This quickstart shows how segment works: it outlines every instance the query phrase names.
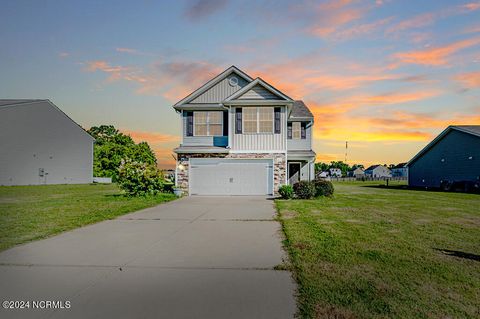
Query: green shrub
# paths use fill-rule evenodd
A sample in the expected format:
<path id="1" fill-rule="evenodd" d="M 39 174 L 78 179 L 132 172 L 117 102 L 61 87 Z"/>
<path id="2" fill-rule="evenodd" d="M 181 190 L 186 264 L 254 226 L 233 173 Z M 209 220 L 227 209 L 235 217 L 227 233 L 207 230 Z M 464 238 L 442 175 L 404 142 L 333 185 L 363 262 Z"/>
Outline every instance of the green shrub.
<path id="1" fill-rule="evenodd" d="M 310 199 L 314 197 L 316 193 L 316 189 L 314 183 L 310 181 L 299 181 L 293 185 L 293 189 L 296 196 L 301 199 Z"/>
<path id="2" fill-rule="evenodd" d="M 282 198 L 285 199 L 292 199 L 294 195 L 293 187 L 290 185 L 281 185 L 278 191 Z"/>
<path id="3" fill-rule="evenodd" d="M 166 183 L 160 171 L 153 165 L 135 161 L 128 159 L 122 159 L 118 172 L 118 178 L 117 182 L 121 188 L 130 196 L 139 196 L 154 195 L 158 193 L 163 192 L 167 189 Z"/>
<path id="4" fill-rule="evenodd" d="M 334 191 L 334 187 L 333 184 L 329 181 L 319 179 L 314 181 L 316 192 L 315 196 L 317 197 L 320 196 L 325 196 L 329 197 L 333 195 Z"/>

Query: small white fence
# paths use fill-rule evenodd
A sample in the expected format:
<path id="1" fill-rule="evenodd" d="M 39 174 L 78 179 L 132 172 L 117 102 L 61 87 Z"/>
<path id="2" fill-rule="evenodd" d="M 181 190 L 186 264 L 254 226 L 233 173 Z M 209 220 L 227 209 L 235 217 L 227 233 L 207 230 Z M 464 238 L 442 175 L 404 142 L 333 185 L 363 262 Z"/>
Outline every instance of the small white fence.
<path id="1" fill-rule="evenodd" d="M 326 178 L 327 180 L 340 182 L 359 181 L 387 181 L 385 180 L 394 181 L 407 181 L 407 177 L 397 177 L 399 176 L 393 177 L 372 177 L 366 176 L 364 177 L 330 177 Z"/>

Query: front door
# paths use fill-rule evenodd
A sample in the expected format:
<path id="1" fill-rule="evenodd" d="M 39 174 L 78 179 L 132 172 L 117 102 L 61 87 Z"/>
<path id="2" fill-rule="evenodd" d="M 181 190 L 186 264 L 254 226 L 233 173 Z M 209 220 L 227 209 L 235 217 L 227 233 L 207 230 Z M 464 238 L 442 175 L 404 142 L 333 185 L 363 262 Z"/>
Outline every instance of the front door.
<path id="1" fill-rule="evenodd" d="M 300 181 L 300 174 L 301 164 L 299 163 L 289 163 L 288 168 L 289 184 L 292 185 Z"/>

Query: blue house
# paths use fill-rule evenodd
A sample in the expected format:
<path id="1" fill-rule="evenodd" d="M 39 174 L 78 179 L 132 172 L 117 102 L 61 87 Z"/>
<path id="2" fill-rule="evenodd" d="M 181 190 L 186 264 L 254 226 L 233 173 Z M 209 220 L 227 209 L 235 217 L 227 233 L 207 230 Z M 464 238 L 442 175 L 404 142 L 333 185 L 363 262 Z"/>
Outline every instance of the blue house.
<path id="1" fill-rule="evenodd" d="M 454 184 L 459 184 L 476 187 L 480 184 L 480 125 L 460 125 L 458 126 L 450 126 L 447 128 L 407 163 L 408 171 L 408 180 L 409 186 L 414 187 L 439 188 L 448 189 Z"/>

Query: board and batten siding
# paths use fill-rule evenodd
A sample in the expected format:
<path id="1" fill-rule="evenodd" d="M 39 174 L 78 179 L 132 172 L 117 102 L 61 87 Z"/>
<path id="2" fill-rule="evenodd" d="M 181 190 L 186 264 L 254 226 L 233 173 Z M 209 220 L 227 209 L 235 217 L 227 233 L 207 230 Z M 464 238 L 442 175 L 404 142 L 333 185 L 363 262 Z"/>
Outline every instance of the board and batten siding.
<path id="1" fill-rule="evenodd" d="M 480 137 L 455 130 L 452 130 L 426 152 L 415 161 L 408 166 L 408 176 L 409 186 L 418 187 L 440 187 L 441 180 L 452 181 L 478 181 L 480 178 Z"/>
<path id="2" fill-rule="evenodd" d="M 182 112 L 182 130 L 183 138 L 182 145 L 185 146 L 226 146 L 228 143 L 228 136 L 187 136 L 187 112 Z"/>
<path id="3" fill-rule="evenodd" d="M 232 151 L 252 151 L 252 153 L 256 151 L 286 151 L 287 132 L 286 131 L 286 118 L 285 107 L 281 105 L 281 116 L 280 120 L 281 126 L 281 130 L 279 134 L 270 133 L 250 134 L 235 134 L 235 107 L 230 108 L 230 122 L 229 133 L 231 137 L 230 146 Z M 246 107 L 257 107 L 255 106 L 243 106 Z"/>
<path id="4" fill-rule="evenodd" d="M 228 97 L 242 88 L 248 84 L 246 80 L 241 77 L 234 74 L 232 74 L 227 77 L 190 102 L 190 103 L 194 104 L 209 103 L 219 103 L 223 101 Z M 237 84 L 232 86 L 229 81 L 233 77 L 237 78 L 238 82 Z"/>
<path id="5" fill-rule="evenodd" d="M 305 131 L 306 133 L 306 138 L 304 139 L 287 139 L 287 149 L 290 150 L 311 150 L 312 148 L 312 126 L 310 122 L 306 127 Z"/>
<path id="6" fill-rule="evenodd" d="M 41 101 L 20 105 L 14 105 L 0 108 L 0 185 L 27 185 L 50 184 L 74 184 L 91 183 L 93 179 L 93 139 L 80 127 L 47 101 Z M 44 170 L 44 176 L 39 176 L 40 169 Z"/>
<path id="7" fill-rule="evenodd" d="M 262 86 L 257 84 L 249 90 L 239 97 L 236 99 L 241 100 L 264 100 L 262 99 L 269 100 L 281 100 L 281 98 L 275 94 L 266 89 Z"/>

